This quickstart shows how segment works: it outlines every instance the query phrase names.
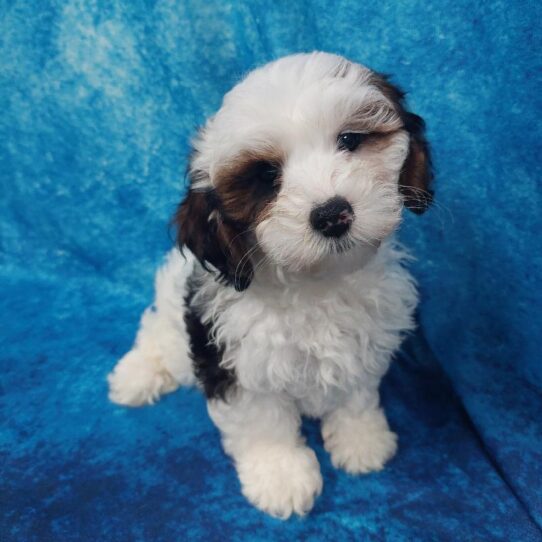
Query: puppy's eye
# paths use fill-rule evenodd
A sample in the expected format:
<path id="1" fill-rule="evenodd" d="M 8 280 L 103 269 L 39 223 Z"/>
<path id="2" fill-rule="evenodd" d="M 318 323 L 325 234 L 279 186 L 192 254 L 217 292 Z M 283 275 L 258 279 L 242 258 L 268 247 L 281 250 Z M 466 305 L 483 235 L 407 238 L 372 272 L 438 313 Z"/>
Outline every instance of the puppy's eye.
<path id="1" fill-rule="evenodd" d="M 253 180 L 270 185 L 274 184 L 280 173 L 280 170 L 278 166 L 270 162 L 266 161 L 260 161 L 255 163 L 251 172 L 251 176 L 253 177 Z"/>
<path id="2" fill-rule="evenodd" d="M 278 163 L 265 160 L 258 160 L 253 162 L 241 172 L 239 174 L 236 179 L 240 186 L 247 190 L 254 198 L 266 198 L 276 193 L 280 184 L 281 167 Z"/>
<path id="3" fill-rule="evenodd" d="M 356 150 L 365 138 L 366 134 L 350 132 L 346 132 L 338 135 L 338 148 L 341 150 L 346 150 L 352 152 Z"/>

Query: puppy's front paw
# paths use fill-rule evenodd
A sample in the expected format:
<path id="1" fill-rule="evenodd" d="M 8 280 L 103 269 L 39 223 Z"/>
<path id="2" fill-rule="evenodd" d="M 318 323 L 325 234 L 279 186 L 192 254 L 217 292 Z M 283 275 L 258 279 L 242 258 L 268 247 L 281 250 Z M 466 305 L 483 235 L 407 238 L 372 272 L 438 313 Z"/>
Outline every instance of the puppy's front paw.
<path id="1" fill-rule="evenodd" d="M 109 397 L 112 402 L 128 406 L 139 406 L 145 404 L 151 404 L 162 394 L 175 390 L 179 385 L 169 373 L 155 360 L 146 358 L 137 348 L 129 352 L 121 359 L 108 377 L 109 387 Z"/>
<path id="2" fill-rule="evenodd" d="M 397 435 L 390 431 L 385 415 L 381 409 L 365 411 L 356 417 L 341 410 L 333 413 L 326 418 L 322 425 L 322 433 L 325 449 L 330 453 L 333 465 L 337 468 L 341 468 L 352 474 L 366 473 L 381 470 L 387 461 L 393 457 L 397 450 Z"/>
<path id="3" fill-rule="evenodd" d="M 321 493 L 323 483 L 318 462 L 315 453 L 310 449 L 304 446 L 290 446 L 272 445 L 252 448 L 243 454 L 237 461 L 237 468 L 243 493 L 250 502 L 263 511 L 282 519 L 287 519 L 292 513 L 303 515 L 310 511 L 313 506 L 315 498 Z"/>

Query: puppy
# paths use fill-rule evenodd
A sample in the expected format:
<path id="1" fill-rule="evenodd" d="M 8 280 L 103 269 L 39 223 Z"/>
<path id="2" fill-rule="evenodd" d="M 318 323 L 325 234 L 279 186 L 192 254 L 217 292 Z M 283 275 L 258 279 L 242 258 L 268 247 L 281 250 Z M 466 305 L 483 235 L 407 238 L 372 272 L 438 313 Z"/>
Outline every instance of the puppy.
<path id="1" fill-rule="evenodd" d="M 244 496 L 259 509 L 281 518 L 308 513 L 323 486 L 318 460 L 300 433 L 301 415 L 320 418 L 324 444 L 335 466 L 355 475 L 380 470 L 397 450 L 397 437 L 390 429 L 379 401 L 379 384 L 406 332 L 412 329 L 417 296 L 414 281 L 403 266 L 405 254 L 391 237 L 401 221 L 402 206 L 421 214 L 431 202 L 429 154 L 422 119 L 406 110 L 403 93 L 380 74 L 338 56 L 319 52 L 285 57 L 252 72 L 225 96 L 222 106 L 195 138 L 189 169 L 190 187 L 174 218 L 182 253 L 174 249 L 156 276 L 156 302 L 144 313 L 133 349 L 123 357 L 109 377 L 111 401 L 132 406 L 150 403 L 181 385 L 199 384 L 206 396 L 209 414 L 221 433 L 224 449 L 234 460 Z"/>

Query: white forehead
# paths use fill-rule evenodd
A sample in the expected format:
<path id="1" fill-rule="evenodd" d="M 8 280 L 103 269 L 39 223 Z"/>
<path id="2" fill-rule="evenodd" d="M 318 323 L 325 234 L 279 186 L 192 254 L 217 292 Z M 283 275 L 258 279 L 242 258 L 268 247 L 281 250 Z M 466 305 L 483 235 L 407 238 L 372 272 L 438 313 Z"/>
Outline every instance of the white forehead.
<path id="1" fill-rule="evenodd" d="M 287 154 L 293 145 L 320 138 L 329 138 L 329 133 L 335 131 L 348 122 L 353 113 L 362 107 L 377 101 L 382 103 L 387 101 L 377 87 L 371 84 L 371 70 L 335 55 L 318 52 L 307 54 L 298 54 L 282 58 L 253 71 L 225 95 L 222 106 L 216 115 L 210 119 L 194 145 L 197 153 L 192 167 L 207 170 L 213 178 L 213 171 L 227 161 L 248 150 L 263 151 L 276 151 L 278 145 Z"/>
<path id="2" fill-rule="evenodd" d="M 371 88 L 367 83 L 371 73 L 367 68 L 351 63 L 341 57 L 324 53 L 314 53 L 289 56 L 274 62 L 254 71 L 225 96 L 221 113 L 227 116 L 229 112 L 243 116 L 247 122 L 270 121 L 277 119 L 289 120 L 301 123 L 309 123 L 329 111 L 329 105 L 334 109 L 345 101 L 359 102 Z M 354 89 L 356 96 L 352 96 Z"/>

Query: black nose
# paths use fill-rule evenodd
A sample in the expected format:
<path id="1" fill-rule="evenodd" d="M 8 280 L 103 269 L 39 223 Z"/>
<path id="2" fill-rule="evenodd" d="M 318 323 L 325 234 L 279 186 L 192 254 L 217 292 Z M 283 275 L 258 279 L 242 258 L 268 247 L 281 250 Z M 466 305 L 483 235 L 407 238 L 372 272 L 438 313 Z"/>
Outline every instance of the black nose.
<path id="1" fill-rule="evenodd" d="M 316 207 L 311 211 L 310 218 L 310 222 L 313 228 L 321 233 L 326 237 L 339 237 L 345 234 L 348 230 L 353 221 L 354 216 L 353 209 L 346 199 L 337 196 Z"/>

